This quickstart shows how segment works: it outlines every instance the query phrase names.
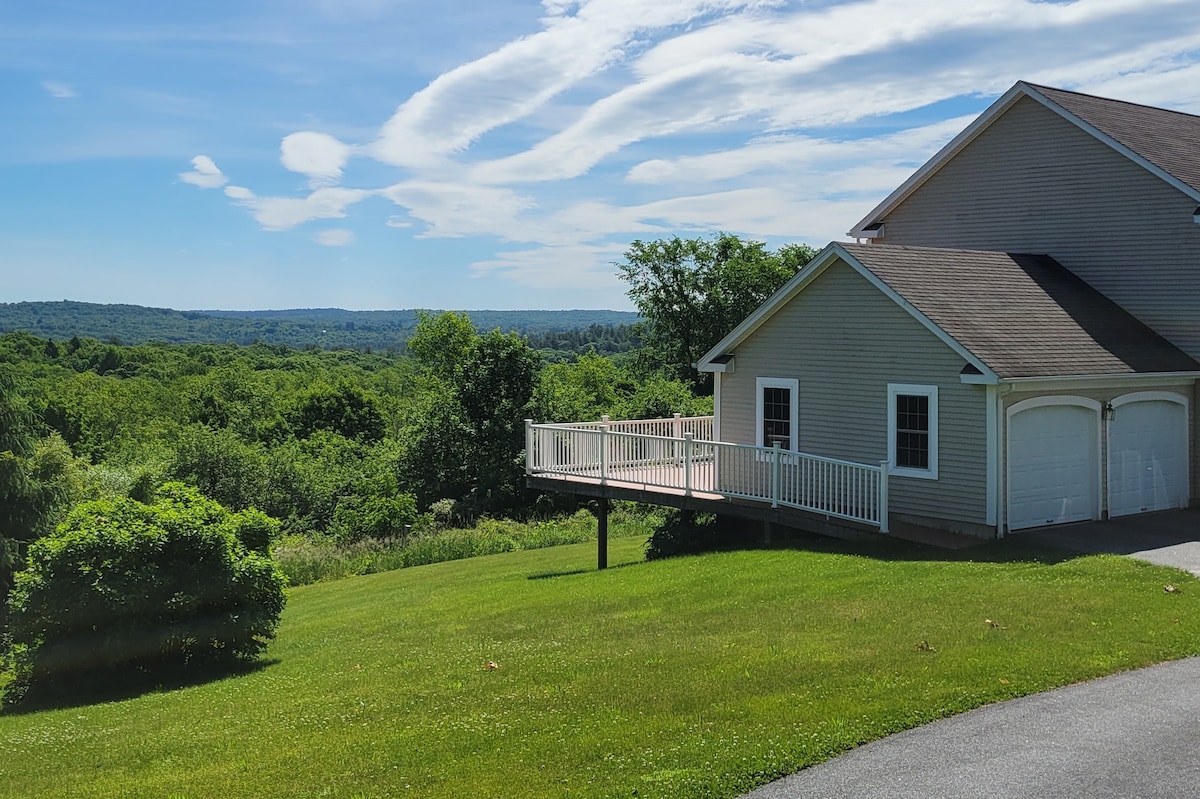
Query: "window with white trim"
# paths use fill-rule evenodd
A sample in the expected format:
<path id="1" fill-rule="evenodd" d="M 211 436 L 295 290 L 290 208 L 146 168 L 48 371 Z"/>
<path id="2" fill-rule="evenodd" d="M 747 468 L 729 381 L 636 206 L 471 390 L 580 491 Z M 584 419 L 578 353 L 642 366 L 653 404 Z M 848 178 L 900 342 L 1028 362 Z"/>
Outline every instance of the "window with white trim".
<path id="1" fill-rule="evenodd" d="M 756 446 L 771 447 L 778 441 L 782 449 L 796 450 L 798 438 L 798 379 L 759 377 L 756 381 Z"/>
<path id="2" fill-rule="evenodd" d="M 938 387 L 930 385 L 888 384 L 888 458 L 892 475 L 932 479 L 938 478 Z"/>

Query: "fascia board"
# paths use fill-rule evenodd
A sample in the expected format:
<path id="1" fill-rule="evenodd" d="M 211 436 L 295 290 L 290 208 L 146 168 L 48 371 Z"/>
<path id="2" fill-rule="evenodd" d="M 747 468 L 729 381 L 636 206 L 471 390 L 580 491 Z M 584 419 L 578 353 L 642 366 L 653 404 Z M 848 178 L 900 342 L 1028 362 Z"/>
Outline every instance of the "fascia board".
<path id="1" fill-rule="evenodd" d="M 1081 389 L 1089 387 L 1101 387 L 1142 382 L 1161 382 L 1173 380 L 1200 380 L 1200 371 L 1177 371 L 1175 372 L 1157 372 L 1139 373 L 1043 376 L 1002 378 L 1001 383 L 1009 385 L 1015 390 L 1027 391 L 1032 390 L 1054 390 L 1060 388 L 1070 388 Z"/>
<path id="2" fill-rule="evenodd" d="M 1019 98 L 1030 93 L 1025 83 L 1018 82 L 990 106 L 915 172 L 847 233 L 851 238 L 861 238 L 863 228 L 882 219 L 926 181 L 947 162 L 955 156 L 985 130 Z"/>
<path id="3" fill-rule="evenodd" d="M 812 261 L 802 269 L 703 356 L 697 362 L 695 366 L 700 371 L 714 371 L 712 361 L 737 346 L 781 307 L 804 288 L 813 279 L 827 268 L 838 256 L 838 251 L 845 253 L 835 243 L 829 245 L 814 257 Z"/>

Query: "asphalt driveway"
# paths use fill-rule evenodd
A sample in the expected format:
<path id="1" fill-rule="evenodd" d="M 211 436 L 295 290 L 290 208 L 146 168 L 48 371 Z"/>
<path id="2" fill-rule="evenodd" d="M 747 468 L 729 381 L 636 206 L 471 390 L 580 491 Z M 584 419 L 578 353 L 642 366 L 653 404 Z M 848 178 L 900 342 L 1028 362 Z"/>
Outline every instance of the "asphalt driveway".
<path id="1" fill-rule="evenodd" d="M 998 799 L 1123 799 L 1145 797 L 1190 799 L 1200 795 L 1200 658 L 1191 658 L 1109 677 L 982 708 L 883 739 L 753 791 L 744 799 L 907 799 L 911 798 Z"/>
<path id="2" fill-rule="evenodd" d="M 1023 532 L 1013 533 L 1012 537 L 1075 552 L 1090 553 L 1104 552 L 1127 555 L 1161 565 L 1171 566 L 1189 571 L 1200 577 L 1200 509 L 1181 510 L 1120 517 L 1104 521 L 1061 525 Z"/>

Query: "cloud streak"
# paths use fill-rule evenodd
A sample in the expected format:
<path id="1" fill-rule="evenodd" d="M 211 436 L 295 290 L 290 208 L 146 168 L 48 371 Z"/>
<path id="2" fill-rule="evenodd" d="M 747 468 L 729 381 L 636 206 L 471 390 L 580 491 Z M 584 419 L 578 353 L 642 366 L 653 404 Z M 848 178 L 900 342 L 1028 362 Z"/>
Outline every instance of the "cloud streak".
<path id="1" fill-rule="evenodd" d="M 472 274 L 534 285 L 587 287 L 613 280 L 610 262 L 632 238 L 723 230 L 779 242 L 796 239 L 819 245 L 835 238 L 1018 78 L 1200 112 L 1200 5 L 1191 0 L 978 0 L 952 5 L 939 0 L 867 0 L 813 4 L 752 0 L 544 0 L 542 18 L 530 22 L 529 32 L 438 75 L 401 101 L 392 116 L 354 143 L 308 129 L 290 134 L 280 143 L 280 165 L 308 181 L 296 196 L 259 196 L 249 188 L 230 185 L 211 160 L 199 155 L 181 180 L 206 188 L 221 188 L 268 230 L 284 231 L 318 220 L 343 218 L 369 196 L 385 198 L 396 207 L 371 221 L 401 238 L 478 240 L 495 253 L 472 261 Z M 377 0 L 359 0 L 359 11 L 370 16 L 381 7 Z M 332 229 L 314 235 L 319 244 L 335 234 Z"/>

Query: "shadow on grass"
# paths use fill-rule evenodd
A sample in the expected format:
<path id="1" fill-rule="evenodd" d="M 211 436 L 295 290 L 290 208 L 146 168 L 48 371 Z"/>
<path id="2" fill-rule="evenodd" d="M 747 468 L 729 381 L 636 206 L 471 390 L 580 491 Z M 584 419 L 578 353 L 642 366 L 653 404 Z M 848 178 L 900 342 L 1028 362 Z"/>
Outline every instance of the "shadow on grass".
<path id="1" fill-rule="evenodd" d="M 162 668 L 151 671 L 136 670 L 124 672 L 107 670 L 80 675 L 76 674 L 65 680 L 35 682 L 25 687 L 21 698 L 11 704 L 7 701 L 0 709 L 0 715 L 19 715 L 50 710 L 74 708 L 137 698 L 144 695 L 172 691 L 255 673 L 278 663 L 278 659 L 267 659 L 246 663 L 223 664 L 218 666 Z M 16 687 L 10 683 L 9 691 Z"/>
<path id="2" fill-rule="evenodd" d="M 551 579 L 583 574 L 594 573 L 601 571 L 594 567 L 588 568 L 581 568 L 569 570 L 539 572 L 528 575 L 526 579 L 535 580 Z M 609 565 L 605 570 L 614 570 L 639 565 L 646 561 L 635 561 Z"/>

